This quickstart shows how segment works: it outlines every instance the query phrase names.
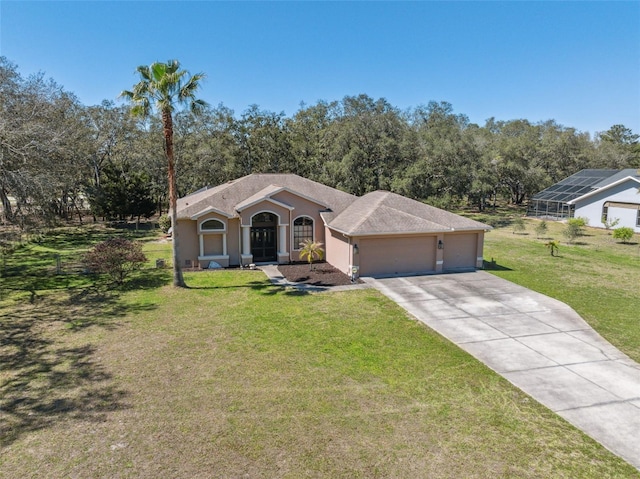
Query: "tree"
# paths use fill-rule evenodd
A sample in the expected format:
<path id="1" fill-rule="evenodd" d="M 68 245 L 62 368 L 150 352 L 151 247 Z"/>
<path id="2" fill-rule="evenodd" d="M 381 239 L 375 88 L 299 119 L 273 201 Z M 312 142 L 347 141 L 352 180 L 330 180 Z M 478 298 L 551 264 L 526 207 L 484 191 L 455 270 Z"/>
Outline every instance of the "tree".
<path id="1" fill-rule="evenodd" d="M 607 142 L 626 145 L 632 145 L 637 144 L 640 138 L 640 135 L 634 134 L 632 130 L 628 128 L 621 124 L 615 124 L 610 129 L 605 132 L 600 133 L 600 139 Z"/>
<path id="2" fill-rule="evenodd" d="M 520 234 L 525 232 L 526 230 L 526 225 L 523 218 L 521 217 L 515 217 L 512 223 L 513 231 L 514 235 L 516 233 Z"/>
<path id="3" fill-rule="evenodd" d="M 156 204 L 152 195 L 150 183 L 146 173 L 141 171 L 132 171 L 130 163 L 126 162 L 119 167 L 110 164 L 102 167 L 101 175 L 102 179 L 99 186 L 87 187 L 87 194 L 93 215 L 113 219 L 125 220 L 127 216 L 136 217 L 139 223 L 140 217 L 148 218 L 155 213 Z"/>
<path id="4" fill-rule="evenodd" d="M 170 60 L 166 63 L 156 62 L 148 66 L 142 65 L 137 68 L 141 81 L 133 87 L 132 91 L 124 90 L 120 95 L 134 104 L 131 111 L 133 115 L 148 118 L 154 110 L 161 116 L 163 129 L 164 147 L 168 167 L 167 172 L 169 187 L 169 204 L 173 228 L 173 268 L 174 274 L 173 285 L 177 287 L 186 287 L 179 258 L 178 247 L 179 241 L 177 223 L 177 195 L 173 138 L 173 114 L 176 109 L 177 105 L 187 105 L 192 114 L 199 115 L 207 105 L 203 100 L 196 99 L 195 95 L 205 74 L 200 73 L 189 76 L 189 72 L 180 69 L 180 63 L 176 60 Z"/>
<path id="5" fill-rule="evenodd" d="M 535 227 L 535 231 L 538 238 L 540 238 L 547 233 L 548 229 L 547 221 L 543 220 Z"/>
<path id="6" fill-rule="evenodd" d="M 582 236 L 585 223 L 583 218 L 572 218 L 567 221 L 566 229 L 563 232 L 563 234 L 567 239 L 569 243 L 573 242 L 578 236 Z"/>
<path id="7" fill-rule="evenodd" d="M 87 173 L 85 158 L 89 155 L 91 138 L 90 131 L 82 113 L 83 109 L 74 95 L 66 91 L 52 80 L 46 80 L 42 74 L 35 74 L 24 80 L 19 74 L 16 66 L 0 55 L 0 200 L 3 220 L 22 229 L 39 226 L 43 221 L 52 222 L 59 217 L 68 218 L 70 213 L 79 210 L 80 191 Z"/>
<path id="8" fill-rule="evenodd" d="M 142 244 L 122 238 L 113 238 L 98 244 L 86 254 L 84 261 L 87 267 L 91 272 L 107 274 L 118 284 L 122 284 L 127 276 L 132 272 L 138 269 L 148 260 L 142 251 Z"/>
<path id="9" fill-rule="evenodd" d="M 552 255 L 553 257 L 555 252 L 558 252 L 559 248 L 559 241 L 555 240 L 552 240 L 548 242 L 544 245 L 550 250 L 551 257 Z"/>
<path id="10" fill-rule="evenodd" d="M 601 223 L 602 223 L 606 230 L 611 230 L 609 229 L 614 228 L 619 224 L 620 220 L 619 218 L 609 218 L 608 219 L 606 215 L 603 215 L 601 219 Z"/>
<path id="11" fill-rule="evenodd" d="M 300 245 L 301 249 L 299 255 L 301 259 L 307 258 L 311 270 L 312 268 L 312 264 L 314 260 L 321 260 L 324 256 L 324 249 L 320 246 L 324 243 L 312 241 L 307 239 L 303 241 Z"/>
<path id="12" fill-rule="evenodd" d="M 596 136 L 597 146 L 597 154 L 598 166 L 602 168 L 635 168 L 640 167 L 640 135 L 634 134 L 632 130 L 622 125 L 613 125 L 607 132 L 602 132 Z"/>
<path id="13" fill-rule="evenodd" d="M 632 237 L 633 239 L 634 232 L 633 228 L 629 227 L 622 227 L 615 229 L 613 232 L 613 238 L 615 239 L 619 239 L 624 243 L 626 244 Z"/>

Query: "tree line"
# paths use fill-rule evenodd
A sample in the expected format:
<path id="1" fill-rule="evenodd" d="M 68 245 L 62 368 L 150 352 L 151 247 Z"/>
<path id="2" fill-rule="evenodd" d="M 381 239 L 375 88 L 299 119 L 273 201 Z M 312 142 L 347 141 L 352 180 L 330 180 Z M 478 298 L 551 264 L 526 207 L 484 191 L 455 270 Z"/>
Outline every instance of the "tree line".
<path id="1" fill-rule="evenodd" d="M 184 111 L 175 115 L 173 127 L 178 196 L 253 173 L 293 173 L 357 195 L 380 189 L 389 190 L 442 207 L 469 203 L 481 209 L 501 199 L 520 205 L 537 192 L 583 168 L 640 168 L 640 137 L 622 124 L 593 135 L 550 121 L 535 123 L 522 119 L 502 121 L 491 117 L 482 125 L 471 123 L 466 115 L 455 112 L 450 103 L 434 101 L 405 110 L 398 109 L 383 98 L 375 99 L 364 94 L 302 106 L 290 117 L 252 105 L 238 115 L 223 105 L 204 107 L 198 117 Z M 161 119 L 153 117 L 138 119 L 131 115 L 131 107 L 106 101 L 94 106 L 83 106 L 73 93 L 40 74 L 24 78 L 10 60 L 0 56 L 0 199 L 3 223 L 27 229 L 38 224 L 85 216 L 88 210 L 95 217 L 122 219 L 146 217 L 167 210 L 167 176 Z"/>

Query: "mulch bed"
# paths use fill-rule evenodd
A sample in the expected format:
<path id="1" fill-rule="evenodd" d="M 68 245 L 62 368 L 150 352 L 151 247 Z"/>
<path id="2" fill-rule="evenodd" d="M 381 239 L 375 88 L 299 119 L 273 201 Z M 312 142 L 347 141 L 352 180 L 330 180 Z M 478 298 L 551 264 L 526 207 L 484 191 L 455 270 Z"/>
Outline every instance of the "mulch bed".
<path id="1" fill-rule="evenodd" d="M 353 284 L 348 275 L 338 270 L 328 263 L 314 263 L 311 270 L 308 263 L 296 263 L 287 265 L 279 265 L 278 269 L 287 280 L 292 282 L 303 283 L 316 286 L 331 286 L 348 285 Z M 362 283 L 358 279 L 357 283 Z"/>

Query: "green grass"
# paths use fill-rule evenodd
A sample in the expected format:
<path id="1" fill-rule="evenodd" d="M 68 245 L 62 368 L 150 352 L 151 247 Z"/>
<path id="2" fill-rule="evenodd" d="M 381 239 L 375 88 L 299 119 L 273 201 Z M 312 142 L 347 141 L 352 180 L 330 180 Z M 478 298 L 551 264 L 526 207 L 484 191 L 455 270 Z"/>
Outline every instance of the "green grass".
<path id="1" fill-rule="evenodd" d="M 570 305 L 595 329 L 609 341 L 636 361 L 640 362 L 640 247 L 638 234 L 629 245 L 614 241 L 610 231 L 587 227 L 585 236 L 580 237 L 572 244 L 568 244 L 562 234 L 565 224 L 548 221 L 549 229 L 545 238 L 537 238 L 534 230 L 539 220 L 527 219 L 526 224 L 527 229 L 524 234 L 515 234 L 509 225 L 497 228 L 487 234 L 485 238 L 485 259 L 494 259 L 499 267 L 489 272 L 560 300 Z M 545 244 L 552 238 L 561 241 L 558 255 L 552 258 Z"/>
<path id="2" fill-rule="evenodd" d="M 52 281 L 43 277 L 45 290 L 37 292 L 35 301 L 15 288 L 2 304 L 0 355 L 0 477 L 185 477 L 343 477 L 348 478 L 403 477 L 456 478 L 519 477 L 599 478 L 640 477 L 637 471 L 446 340 L 406 315 L 398 306 L 373 290 L 311 294 L 273 288 L 259 271 L 216 271 L 185 274 L 190 290 L 170 288 L 170 271 L 147 269 L 120 290 L 107 289 L 83 277 L 72 291 L 50 287 Z M 169 245 L 149 241 L 145 249 L 168 257 Z"/>

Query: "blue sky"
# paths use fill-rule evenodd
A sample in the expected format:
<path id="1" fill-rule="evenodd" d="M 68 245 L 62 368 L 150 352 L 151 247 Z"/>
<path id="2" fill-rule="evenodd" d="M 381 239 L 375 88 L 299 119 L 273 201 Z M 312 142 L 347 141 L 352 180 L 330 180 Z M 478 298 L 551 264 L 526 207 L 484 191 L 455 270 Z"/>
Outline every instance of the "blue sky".
<path id="1" fill-rule="evenodd" d="M 432 100 L 452 103 L 455 112 L 468 115 L 471 121 L 482 125 L 489 116 L 502 120 L 525 118 L 533 122 L 553 119 L 561 124 L 593 133 L 621 123 L 640 134 L 640 1 L 629 2 L 363 2 L 69 1 L 24 1 L 0 0 L 0 53 L 16 64 L 23 75 L 41 71 L 75 94 L 86 105 L 98 104 L 104 99 L 115 100 L 120 91 L 136 83 L 135 66 L 177 58 L 187 70 L 208 74 L 199 96 L 213 105 L 221 103 L 240 114 L 251 104 L 292 117 L 303 101 L 309 104 L 364 93 L 376 99 L 383 97 L 399 109 L 414 107 Z"/>

